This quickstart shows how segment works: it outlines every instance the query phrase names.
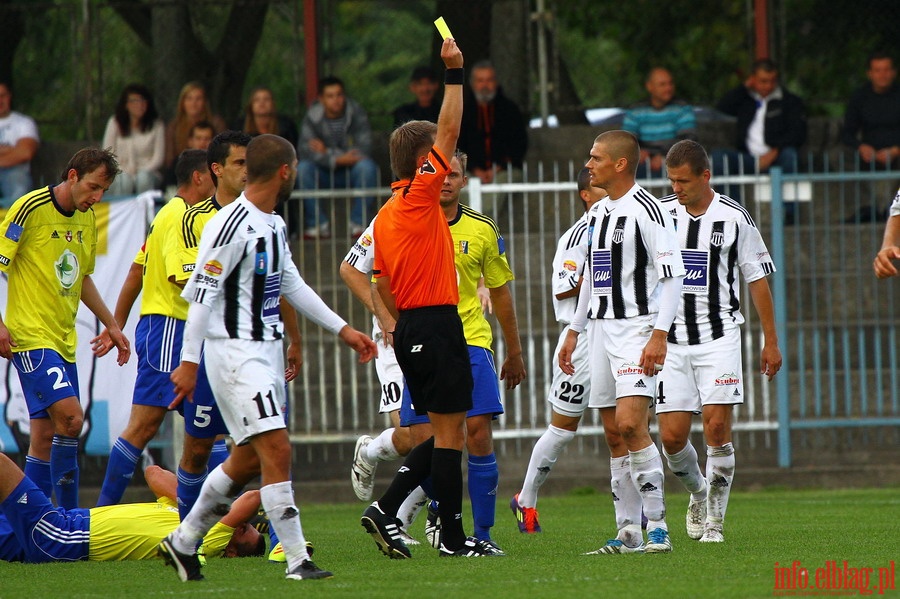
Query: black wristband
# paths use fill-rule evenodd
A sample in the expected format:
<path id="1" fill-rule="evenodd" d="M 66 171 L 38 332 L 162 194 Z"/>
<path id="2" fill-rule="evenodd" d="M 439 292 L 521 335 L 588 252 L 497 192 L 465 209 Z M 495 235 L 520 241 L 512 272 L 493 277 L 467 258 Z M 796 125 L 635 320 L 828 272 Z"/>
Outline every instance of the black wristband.
<path id="1" fill-rule="evenodd" d="M 464 84 L 465 74 L 465 69 L 461 67 L 462 68 L 454 68 L 446 69 L 444 81 L 445 85 L 460 85 Z"/>

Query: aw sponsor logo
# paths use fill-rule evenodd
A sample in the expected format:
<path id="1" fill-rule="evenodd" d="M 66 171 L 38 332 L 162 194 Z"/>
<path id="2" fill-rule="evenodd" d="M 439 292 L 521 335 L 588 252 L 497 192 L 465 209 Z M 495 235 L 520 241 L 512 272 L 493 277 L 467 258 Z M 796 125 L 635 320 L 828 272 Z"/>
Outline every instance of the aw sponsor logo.
<path id="1" fill-rule="evenodd" d="M 724 386 L 732 386 L 740 384 L 740 379 L 734 372 L 721 375 L 715 379 L 715 386 L 719 387 Z"/>
<path id="2" fill-rule="evenodd" d="M 826 561 L 823 567 L 813 569 L 804 567 L 800 561 L 795 561 L 789 566 L 781 566 L 779 562 L 775 562 L 773 596 L 842 596 L 883 594 L 887 591 L 896 590 L 895 573 L 895 563 L 892 559 L 887 566 L 879 567 L 853 567 L 845 560 L 840 564 L 835 561 Z M 875 581 L 877 573 L 877 585 Z"/>

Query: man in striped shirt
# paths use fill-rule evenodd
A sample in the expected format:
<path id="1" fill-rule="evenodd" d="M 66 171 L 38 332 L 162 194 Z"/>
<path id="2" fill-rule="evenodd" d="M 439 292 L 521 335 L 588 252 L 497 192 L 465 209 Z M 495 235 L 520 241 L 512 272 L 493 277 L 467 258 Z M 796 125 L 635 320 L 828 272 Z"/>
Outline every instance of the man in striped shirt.
<path id="1" fill-rule="evenodd" d="M 781 367 L 782 359 L 776 334 L 772 295 L 765 277 L 775 271 L 772 259 L 749 213 L 737 202 L 714 191 L 710 186 L 710 161 L 703 147 L 693 141 L 681 141 L 671 148 L 666 159 L 667 172 L 674 194 L 662 199 L 661 204 L 675 217 L 679 244 L 687 271 L 675 320 L 668 335 L 669 347 L 666 367 L 658 376 L 657 412 L 665 456 L 671 470 L 692 494 L 686 518 L 687 535 L 702 542 L 724 542 L 723 524 L 735 467 L 731 430 L 733 406 L 743 403 L 741 344 L 739 325 L 745 320 L 740 311 L 739 272 L 746 282 L 765 336 L 760 358 L 760 372 L 771 380 Z M 696 451 L 689 440 L 692 415 L 701 412 L 707 448 L 706 477 L 701 474 Z"/>
<path id="2" fill-rule="evenodd" d="M 900 259 L 900 189 L 898 189 L 889 210 L 889 218 L 885 228 L 882 246 L 875 258 L 873 266 L 877 278 L 889 278 L 899 273 L 893 263 L 895 259 Z"/>
<path id="3" fill-rule="evenodd" d="M 290 481 L 291 449 L 281 409 L 285 391 L 282 341 L 284 329 L 279 310 L 280 295 L 311 320 L 335 334 L 366 362 L 378 351 L 370 338 L 354 329 L 330 309 L 302 279 L 292 259 L 286 237 L 286 223 L 272 211 L 291 194 L 298 169 L 294 146 L 279 136 L 264 134 L 253 139 L 247 147 L 247 186 L 239 199 L 220 210 L 208 223 L 201 238 L 197 266 L 182 295 L 191 302 L 185 327 L 181 365 L 171 375 L 177 391 L 175 402 L 192 393 L 195 385 L 202 343 L 208 372 L 216 374 L 209 381 L 225 422 L 237 446 L 228 459 L 207 476 L 195 505 L 179 527 L 160 544 L 160 553 L 184 581 L 203 579 L 195 548 L 203 536 L 229 507 L 245 484 L 262 472 L 261 502 L 286 552 L 288 579 L 327 578 L 332 573 L 319 569 L 309 558 Z"/>
<path id="4" fill-rule="evenodd" d="M 551 423 L 534 446 L 521 491 L 512 498 L 510 505 L 521 533 L 541 533 L 536 506 L 539 491 L 563 450 L 574 437 L 590 397 L 590 377 L 587 342 L 587 335 L 580 336 L 573 357 L 574 375 L 565 374 L 557 365 L 552 366 L 553 376 L 548 400 L 551 405 Z M 592 208 L 607 195 L 604 189 L 591 186 L 589 169 L 584 168 L 578 173 L 577 182 L 580 198 L 586 212 L 560 237 L 552 263 L 551 284 L 554 311 L 557 320 L 563 327 L 554 356 L 558 353 L 565 340 L 568 326 L 574 316 L 578 295 L 582 286 L 588 246 L 588 225 Z"/>
<path id="5" fill-rule="evenodd" d="M 594 318 L 588 337 L 591 372 L 591 404 L 599 407 L 607 434 L 620 434 L 624 441 L 623 456 L 611 451 L 612 458 L 627 457 L 632 486 L 626 478 L 620 490 L 625 495 L 615 502 L 618 536 L 593 553 L 603 554 L 672 552 L 665 517 L 662 459 L 648 432 L 647 421 L 655 394 L 656 378 L 666 359 L 666 336 L 674 319 L 683 278 L 685 273 L 672 219 L 656 198 L 634 182 L 640 148 L 634 135 L 622 130 L 605 132 L 596 138 L 586 167 L 591 171 L 591 185 L 605 188 L 610 197 L 589 223 L 589 284 L 581 287 L 577 309 L 559 356 L 560 367 L 566 374 L 574 374 L 573 355 L 579 333 L 584 330 L 588 318 Z M 648 520 L 648 544 L 644 544 L 641 526 L 641 507 Z"/>

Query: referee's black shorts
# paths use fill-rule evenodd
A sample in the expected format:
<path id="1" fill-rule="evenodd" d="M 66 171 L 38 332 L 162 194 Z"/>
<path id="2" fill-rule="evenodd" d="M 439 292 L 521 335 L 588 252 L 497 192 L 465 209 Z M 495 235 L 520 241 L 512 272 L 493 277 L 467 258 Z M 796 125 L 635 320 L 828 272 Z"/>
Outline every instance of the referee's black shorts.
<path id="1" fill-rule="evenodd" d="M 468 350 L 461 320 L 455 305 L 441 305 L 400 311 L 394 334 L 394 347 L 397 360 L 405 378 L 416 413 L 421 415 L 427 412 L 448 413 L 466 412 L 472 408 L 473 380 Z"/>

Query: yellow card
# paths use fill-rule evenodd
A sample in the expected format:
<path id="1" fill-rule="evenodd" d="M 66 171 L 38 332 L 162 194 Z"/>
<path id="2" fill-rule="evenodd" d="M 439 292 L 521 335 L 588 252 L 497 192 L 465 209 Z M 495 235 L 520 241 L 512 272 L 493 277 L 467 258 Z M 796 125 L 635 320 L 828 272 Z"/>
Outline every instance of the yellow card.
<path id="1" fill-rule="evenodd" d="M 443 17 L 440 17 L 434 21 L 434 23 L 440 34 L 443 39 L 453 38 L 453 37 Z"/>

